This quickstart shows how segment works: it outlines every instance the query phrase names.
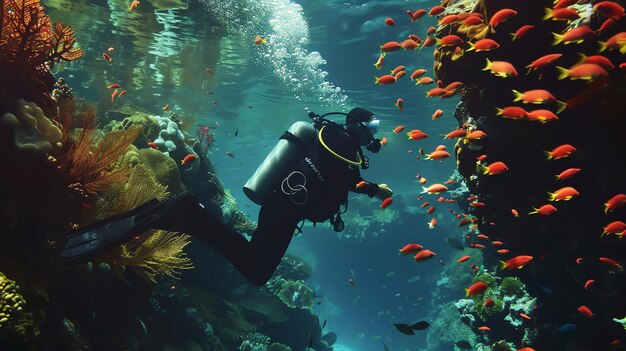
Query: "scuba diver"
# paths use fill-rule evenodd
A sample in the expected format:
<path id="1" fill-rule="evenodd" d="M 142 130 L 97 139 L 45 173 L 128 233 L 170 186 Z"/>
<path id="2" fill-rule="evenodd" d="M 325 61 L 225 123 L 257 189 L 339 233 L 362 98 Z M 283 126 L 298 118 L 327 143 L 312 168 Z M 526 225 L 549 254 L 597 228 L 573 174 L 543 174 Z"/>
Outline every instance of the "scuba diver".
<path id="1" fill-rule="evenodd" d="M 281 136 L 280 140 L 244 186 L 244 193 L 254 202 L 261 205 L 257 227 L 249 242 L 244 236 L 217 219 L 189 192 L 182 192 L 161 201 L 154 199 L 132 210 L 78 229 L 69 234 L 61 254 L 65 262 L 84 260 L 129 241 L 138 233 L 151 229 L 158 229 L 186 233 L 212 247 L 228 259 L 253 285 L 262 286 L 270 279 L 285 253 L 296 230 L 301 231 L 299 223 L 306 219 L 315 223 L 329 220 L 335 231 L 343 231 L 344 225 L 340 215 L 347 210 L 348 191 L 365 194 L 382 200 L 391 196 L 393 192 L 384 184 L 376 184 L 364 181 L 360 175 L 360 168 L 368 169 L 368 158 L 364 156 L 361 147 L 375 153 L 381 149 L 381 141 L 375 138 L 379 122 L 369 110 L 354 107 L 349 113 L 328 113 L 321 116 L 311 112 L 312 122 L 297 121 Z M 323 117 L 337 114 L 346 116 L 345 124 L 339 124 Z"/>

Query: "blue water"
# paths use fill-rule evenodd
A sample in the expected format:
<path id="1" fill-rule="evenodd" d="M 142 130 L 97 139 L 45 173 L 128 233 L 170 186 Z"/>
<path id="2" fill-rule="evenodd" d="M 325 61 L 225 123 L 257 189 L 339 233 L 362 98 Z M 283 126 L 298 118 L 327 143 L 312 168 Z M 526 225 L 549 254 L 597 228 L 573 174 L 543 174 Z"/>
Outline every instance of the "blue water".
<path id="1" fill-rule="evenodd" d="M 439 136 L 458 127 L 451 113 L 459 99 L 426 99 L 425 92 L 434 86 L 416 87 L 408 77 L 415 68 L 426 68 L 432 78 L 432 48 L 420 51 L 394 52 L 387 56 L 383 70 L 377 71 L 373 66 L 379 55 L 379 45 L 391 40 L 401 41 L 413 32 L 424 38 L 426 29 L 436 21 L 426 17 L 411 25 L 405 10 L 435 6 L 438 2 L 378 1 L 289 1 L 285 0 L 229 1 L 206 0 L 189 4 L 191 10 L 166 8 L 128 13 L 124 5 L 109 1 L 42 1 L 51 17 L 73 26 L 77 31 L 78 43 L 87 50 L 82 60 L 60 68 L 59 75 L 65 76 L 78 94 L 100 102 L 109 99 L 106 83 L 117 82 L 131 87 L 126 99 L 155 112 L 168 102 L 175 111 L 199 118 L 198 122 L 215 127 L 216 139 L 210 155 L 219 176 L 247 214 L 256 219 L 259 207 L 246 198 L 240 189 L 281 135 L 296 120 L 307 120 L 307 112 L 346 111 L 359 105 L 373 111 L 381 121 L 379 137 L 386 136 L 389 141 L 379 154 L 370 155 L 371 168 L 361 174 L 374 183 L 387 183 L 405 205 L 418 206 L 423 202 L 415 200 L 421 189 L 414 176 L 419 172 L 431 183 L 444 183 L 455 169 L 454 157 L 439 162 L 415 159 L 421 146 L 427 153 L 443 143 L 453 155 L 454 143 Z M 391 322 L 413 323 L 427 318 L 432 309 L 431 294 L 442 269 L 439 258 L 446 264 L 452 251 L 444 241 L 446 236 L 462 234 L 445 208 L 458 211 L 458 207 L 440 203 L 435 214 L 439 216 L 439 227 L 428 231 L 427 222 L 433 217 L 422 213 L 406 217 L 404 222 L 387 224 L 378 236 L 371 233 L 360 239 L 339 236 L 326 226 L 306 227 L 303 235 L 293 239 L 289 251 L 304 258 L 316 269 L 308 282 L 322 296 L 313 311 L 328 322 L 325 330 L 339 334 L 335 350 L 381 350 L 383 342 L 393 350 L 414 350 L 425 347 L 428 330 L 407 337 L 394 329 Z M 409 257 L 397 256 L 397 250 L 408 242 L 417 242 L 438 253 L 435 259 L 417 264 Z M 393 86 L 374 85 L 374 77 L 388 72 L 401 63 L 407 66 L 407 75 Z M 404 124 L 407 130 L 419 129 L 429 134 L 429 139 L 408 141 L 404 133 L 392 134 L 392 128 Z M 110 46 L 116 47 L 113 65 L 107 65 L 99 55 Z M 269 44 L 257 46 L 252 42 L 257 34 L 269 38 Z M 438 107 L 444 111 L 443 117 L 432 122 L 431 115 Z M 393 29 L 384 24 L 385 17 L 393 17 L 398 24 Z M 404 112 L 393 106 L 398 97 L 404 98 Z M 389 210 L 403 211 L 402 203 L 393 203 Z M 379 203 L 373 201 L 364 205 L 376 209 Z M 435 203 L 438 196 L 430 195 L 425 200 Z M 350 286 L 351 270 L 355 277 L 355 287 Z M 417 274 L 421 278 L 413 283 L 407 281 Z M 206 74 L 205 68 L 212 68 L 214 75 Z M 232 152 L 236 158 L 227 157 L 226 151 Z M 351 217 L 350 209 L 343 217 Z M 361 332 L 365 336 L 355 342 Z"/>

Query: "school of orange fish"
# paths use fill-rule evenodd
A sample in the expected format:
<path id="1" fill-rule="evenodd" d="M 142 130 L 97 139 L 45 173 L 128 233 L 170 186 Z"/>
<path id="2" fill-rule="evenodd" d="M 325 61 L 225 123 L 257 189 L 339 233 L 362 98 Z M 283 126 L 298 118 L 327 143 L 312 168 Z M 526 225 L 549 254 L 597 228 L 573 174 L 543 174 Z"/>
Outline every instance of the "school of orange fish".
<path id="1" fill-rule="evenodd" d="M 564 55 L 559 53 L 542 56 L 527 65 L 528 73 L 550 69 L 559 70 L 558 79 L 583 80 L 591 82 L 601 77 L 607 77 L 616 66 L 607 57 L 599 55 L 606 50 L 618 50 L 622 55 L 626 53 L 626 32 L 621 32 L 599 43 L 598 53 L 579 53 L 581 61 L 569 68 L 558 67 L 551 68 L 552 64 Z M 452 60 L 456 60 L 468 51 L 488 53 L 499 48 L 500 44 L 488 38 L 466 43 L 460 36 L 451 34 L 436 38 L 437 28 L 430 26 L 424 41 L 412 33 L 402 41 L 390 41 L 380 45 L 380 54 L 374 67 L 380 71 L 388 54 L 399 50 L 410 51 L 436 46 L 435 53 L 442 48 L 453 49 Z M 543 105 L 554 106 L 554 111 L 545 108 L 529 111 L 522 107 L 513 105 L 496 108 L 497 115 L 504 118 L 543 123 L 553 123 L 558 120 L 558 114 L 567 108 L 575 108 L 590 101 L 584 93 L 563 102 L 548 91 L 540 88 L 521 92 L 513 89 L 511 101 L 530 105 Z M 496 12 L 486 23 L 483 13 L 446 11 L 445 7 L 437 5 L 429 9 L 407 10 L 410 22 L 415 22 L 426 15 L 437 16 L 439 27 L 454 23 L 461 23 L 465 26 L 488 25 L 488 30 L 493 32 L 497 28 L 518 29 L 510 33 L 512 41 L 523 41 L 525 34 L 534 29 L 534 26 L 515 22 L 516 10 L 504 9 Z M 614 25 L 624 17 L 624 8 L 614 1 L 599 1 L 593 7 L 594 15 L 607 18 L 597 30 L 585 25 L 554 34 L 553 46 L 580 43 L 586 40 L 596 39 L 604 30 Z M 427 69 L 418 67 L 408 76 L 418 87 L 436 83 L 436 87 L 425 92 L 427 97 L 449 98 L 456 95 L 463 87 L 463 82 L 457 81 L 447 84 L 426 76 Z M 580 195 L 574 187 L 566 186 L 548 193 L 547 203 L 535 207 L 527 214 L 550 215 L 558 210 L 552 203 L 571 200 Z M 556 0 L 552 8 L 545 8 L 544 21 L 572 21 L 580 18 L 580 14 L 572 7 L 578 0 Z M 484 70 L 504 79 L 519 76 L 518 71 L 511 63 L 504 61 L 492 61 L 486 56 Z M 477 172 L 485 176 L 495 176 L 510 170 L 502 160 L 485 164 L 486 155 L 482 155 L 476 160 Z M 465 214 L 458 214 L 448 209 L 459 220 L 458 227 L 473 224 L 471 228 L 476 237 L 497 247 L 506 246 L 503 242 L 478 233 L 477 219 Z M 464 126 L 445 135 L 443 139 L 459 139 L 462 143 L 488 137 L 485 132 Z M 408 243 L 398 251 L 402 254 L 412 255 L 417 263 L 436 257 L 436 253 L 416 243 Z M 375 84 L 386 85 L 395 84 L 406 74 L 407 66 L 401 65 L 394 68 L 390 73 L 375 77 Z M 568 157 L 577 150 L 571 144 L 564 144 L 545 152 L 546 161 L 556 160 Z M 501 269 L 520 269 L 531 262 L 535 257 L 526 255 L 518 255 L 501 262 Z M 626 223 L 614 219 L 604 227 L 601 236 L 612 234 L 621 238 L 626 235 Z M 626 194 L 616 194 L 604 203 L 604 212 L 608 217 L 617 208 L 626 204 Z M 442 161 L 450 156 L 443 144 L 429 154 L 419 149 L 424 159 Z M 465 290 L 467 296 L 483 294 L 489 287 L 486 283 L 478 281 Z M 423 194 L 440 194 L 448 190 L 444 184 L 434 184 L 423 188 Z M 566 180 L 575 176 L 581 168 L 569 168 L 556 175 L 557 180 Z M 409 140 L 420 140 L 428 137 L 428 133 L 414 129 L 406 133 Z M 618 269 L 623 269 L 620 263 L 608 257 L 598 257 L 599 261 Z M 577 313 L 589 319 L 594 315 L 588 307 L 581 305 Z M 476 195 L 467 199 L 473 207 L 489 206 L 476 200 Z M 431 214 L 436 210 L 429 202 L 423 202 L 420 208 L 427 208 L 426 213 Z M 404 107 L 404 100 L 398 97 L 394 105 L 402 112 Z M 391 131 L 396 134 L 403 132 L 407 126 L 399 125 Z M 442 116 L 443 110 L 437 109 L 432 116 L 433 121 Z M 395 26 L 397 21 L 388 17 L 385 21 L 386 26 Z M 392 198 L 383 201 L 380 207 L 385 208 L 391 204 Z M 472 256 L 462 256 L 456 263 L 461 263 L 469 260 Z M 437 225 L 436 218 L 428 222 L 430 230 Z M 504 256 L 510 254 L 507 249 L 503 248 L 496 251 Z M 485 245 L 474 243 L 470 247 L 484 250 Z M 418 173 L 417 178 L 421 185 L 428 181 Z M 626 61 L 617 65 L 618 69 L 626 71 Z M 441 196 L 436 202 L 456 202 Z M 517 218 L 521 213 L 512 208 L 510 213 Z M 479 330 L 486 332 L 492 330 L 487 326 L 480 326 Z M 523 347 L 517 351 L 534 351 L 532 347 Z M 484 306 L 493 305 L 493 300 L 484 300 Z M 584 285 L 586 290 L 594 279 L 588 279 Z M 435 68 L 440 67 L 441 63 L 435 60 Z M 527 319 L 533 318 L 522 313 L 521 317 Z M 578 258 L 575 263 L 580 264 L 583 258 Z M 614 340 L 612 344 L 619 344 L 621 340 Z M 387 138 L 383 138 L 383 145 L 387 143 Z M 418 196 L 418 202 L 424 196 Z"/>

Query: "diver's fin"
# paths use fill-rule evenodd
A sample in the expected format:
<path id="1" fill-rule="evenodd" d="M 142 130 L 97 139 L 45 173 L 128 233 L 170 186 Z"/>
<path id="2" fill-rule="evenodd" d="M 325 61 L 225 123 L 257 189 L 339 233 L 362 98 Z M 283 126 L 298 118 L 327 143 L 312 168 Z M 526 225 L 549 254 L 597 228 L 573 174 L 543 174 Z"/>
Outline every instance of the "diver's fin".
<path id="1" fill-rule="evenodd" d="M 65 263 L 92 257 L 124 243 L 145 231 L 151 229 L 161 229 L 163 216 L 171 211 L 175 205 L 180 203 L 184 200 L 194 200 L 190 192 L 184 191 L 160 201 L 153 199 L 128 212 L 116 215 L 80 228 L 66 235 L 66 242 L 61 252 L 62 257 Z"/>

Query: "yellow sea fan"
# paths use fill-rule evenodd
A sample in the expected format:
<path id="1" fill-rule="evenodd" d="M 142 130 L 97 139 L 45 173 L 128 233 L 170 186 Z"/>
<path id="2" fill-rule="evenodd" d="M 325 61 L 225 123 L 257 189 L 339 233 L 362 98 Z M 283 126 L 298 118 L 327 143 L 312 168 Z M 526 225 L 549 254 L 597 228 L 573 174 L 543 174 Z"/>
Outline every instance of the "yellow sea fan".
<path id="1" fill-rule="evenodd" d="M 160 276 L 168 276 L 172 278 L 178 279 L 179 270 L 188 269 L 192 269 L 194 266 L 183 250 L 189 243 L 189 235 L 166 231 L 158 230 L 145 233 L 146 240 L 135 240 L 121 247 L 118 257 L 109 256 L 108 259 L 102 260 L 116 266 L 123 266 L 133 268 L 142 278 L 156 283 L 156 278 Z"/>
<path id="2" fill-rule="evenodd" d="M 95 220 L 103 219 L 121 213 L 127 212 L 141 205 L 150 200 L 155 199 L 162 200 L 168 196 L 167 186 L 160 184 L 150 172 L 143 164 L 137 164 L 131 170 L 127 181 L 123 183 L 116 183 L 111 186 L 101 194 L 96 202 L 96 213 Z M 122 169 L 126 169 L 125 165 Z"/>

